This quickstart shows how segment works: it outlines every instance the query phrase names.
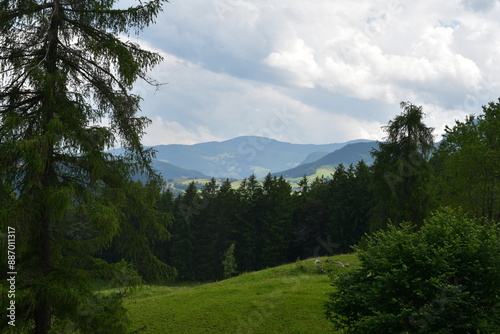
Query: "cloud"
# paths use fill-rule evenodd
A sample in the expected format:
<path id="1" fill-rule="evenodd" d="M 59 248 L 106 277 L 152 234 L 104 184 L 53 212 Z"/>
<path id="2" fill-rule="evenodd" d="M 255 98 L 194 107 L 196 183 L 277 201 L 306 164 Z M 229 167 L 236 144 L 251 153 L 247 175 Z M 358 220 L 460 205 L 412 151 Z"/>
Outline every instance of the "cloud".
<path id="1" fill-rule="evenodd" d="M 408 32 L 413 41 L 403 49 L 384 51 L 384 44 L 379 41 L 390 37 L 381 34 L 390 35 L 390 27 L 397 25 L 403 16 L 407 19 L 409 8 L 393 7 L 392 14 L 390 9 L 371 10 L 376 14 L 370 15 L 367 11 L 364 23 L 352 24 L 345 28 L 337 24 L 332 24 L 330 28 L 336 31 L 329 38 L 318 42 L 313 39 L 304 40 L 304 36 L 297 36 L 294 41 L 288 42 L 288 49 L 271 52 L 266 60 L 266 64 L 288 72 L 293 78 L 290 83 L 311 87 L 323 87 L 333 92 L 361 99 L 381 100 L 390 103 L 397 103 L 401 96 L 413 95 L 425 101 L 433 95 L 438 101 L 441 93 L 447 96 L 452 91 L 457 95 L 474 88 L 481 79 L 481 70 L 472 58 L 457 53 L 453 48 L 455 28 L 436 25 L 421 28 Z"/>
<path id="2" fill-rule="evenodd" d="M 379 128 L 400 112 L 399 102 L 408 100 L 424 107 L 428 120 L 437 130 L 468 113 L 479 113 L 483 104 L 496 99 L 500 86 L 500 43 L 498 39 L 500 7 L 497 1 L 389 1 L 317 1 L 242 0 L 182 1 L 172 0 L 164 9 L 155 26 L 148 29 L 140 42 L 163 53 L 166 60 L 151 73 L 157 80 L 169 83 L 156 92 L 146 85 L 137 85 L 136 89 L 144 97 L 143 110 L 154 121 L 147 138 L 148 142 L 169 143 L 173 142 L 186 143 L 230 138 L 239 135 L 268 133 L 273 138 L 287 141 L 321 143 L 360 138 L 379 138 L 384 135 Z M 287 125 L 279 128 L 276 117 L 290 114 Z"/>
<path id="3" fill-rule="evenodd" d="M 477 11 L 484 11 L 489 10 L 493 8 L 497 2 L 497 0 L 463 0 L 461 1 L 465 8 L 470 10 Z"/>
<path id="4" fill-rule="evenodd" d="M 286 91 L 274 85 L 247 80 L 238 79 L 223 73 L 218 73 L 206 70 L 199 66 L 173 56 L 164 54 L 165 61 L 156 69 L 155 78 L 160 81 L 167 81 L 169 76 L 176 79 L 161 87 L 158 91 L 144 83 L 135 87 L 135 91 L 144 98 L 142 108 L 153 123 L 148 129 L 144 141 L 145 145 L 176 143 L 191 143 L 214 140 L 221 140 L 243 135 L 256 135 L 269 137 L 274 139 L 299 143 L 324 143 L 348 140 L 350 136 L 372 138 L 379 138 L 381 123 L 374 121 L 359 120 L 342 112 L 338 114 L 329 112 L 302 102 L 288 95 Z"/>
<path id="5" fill-rule="evenodd" d="M 143 145 L 148 146 L 152 146 L 172 143 L 189 145 L 202 142 L 219 141 L 223 139 L 223 138 L 214 137 L 207 128 L 199 125 L 190 127 L 187 128 L 177 122 L 172 122 L 164 120 L 161 116 L 156 116 L 152 121 L 152 125 L 148 127 L 147 134 L 144 138 Z"/>
<path id="6" fill-rule="evenodd" d="M 316 63 L 313 49 L 305 45 L 304 40 L 297 38 L 292 42 L 290 47 L 280 52 L 272 52 L 264 61 L 265 64 L 276 68 L 291 71 L 294 78 L 295 84 L 301 87 L 314 88 L 314 82 L 321 78 L 321 70 L 318 64 Z"/>

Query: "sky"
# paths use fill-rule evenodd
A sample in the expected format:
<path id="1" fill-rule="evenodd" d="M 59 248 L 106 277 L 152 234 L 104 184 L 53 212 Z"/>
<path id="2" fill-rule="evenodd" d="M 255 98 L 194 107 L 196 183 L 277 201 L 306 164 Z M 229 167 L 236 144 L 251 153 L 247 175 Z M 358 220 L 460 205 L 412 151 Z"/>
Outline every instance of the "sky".
<path id="1" fill-rule="evenodd" d="M 165 59 L 148 74 L 163 84 L 158 90 L 143 82 L 137 82 L 134 89 L 144 100 L 141 105 L 142 113 L 153 121 L 143 138 L 143 145 L 186 144 L 225 140 L 244 135 L 264 136 L 291 143 L 312 144 L 335 143 L 358 139 L 383 139 L 385 135 L 382 127 L 402 111 L 399 105 L 402 100 L 424 107 L 424 122 L 435 129 L 435 136 L 438 141 L 446 125 L 452 126 L 456 120 L 464 120 L 467 114 L 480 114 L 484 105 L 500 98 L 500 0 L 388 1 L 366 0 L 355 1 L 339 0 L 171 0 L 164 7 L 155 24 L 141 33 L 138 41 L 143 47 L 160 53 Z"/>

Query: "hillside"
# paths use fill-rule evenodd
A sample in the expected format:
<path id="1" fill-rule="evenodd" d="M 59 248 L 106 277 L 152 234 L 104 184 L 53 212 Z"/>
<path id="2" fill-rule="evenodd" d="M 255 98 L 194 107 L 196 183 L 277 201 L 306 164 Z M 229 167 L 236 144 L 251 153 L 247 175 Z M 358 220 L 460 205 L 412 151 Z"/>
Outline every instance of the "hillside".
<path id="1" fill-rule="evenodd" d="M 125 304 L 132 322 L 132 331 L 151 334 L 158 333 L 191 333 L 195 334 L 206 333 L 295 333 L 310 334 L 334 333 L 329 322 L 324 317 L 323 305 L 332 289 L 331 281 L 326 272 L 335 275 L 355 268 L 359 262 L 354 254 L 330 257 L 336 262 L 349 263 L 351 267 L 344 267 L 334 263 L 325 263 L 326 258 L 321 258 L 325 272 L 320 272 L 313 258 L 290 264 L 255 272 L 243 274 L 237 277 L 215 283 L 168 286 L 145 287 L 125 297 Z"/>
<path id="2" fill-rule="evenodd" d="M 212 142 L 189 145 L 161 145 L 152 147 L 157 151 L 156 158 L 161 161 L 190 170 L 195 170 L 210 177 L 242 179 L 254 174 L 258 177 L 263 177 L 268 173 L 288 169 L 299 165 L 311 154 L 317 152 L 332 152 L 346 145 L 351 142 L 319 145 L 307 144 L 297 144 L 287 143 L 263 137 L 247 136 L 219 142 Z M 172 178 L 172 176 L 165 174 L 165 177 Z"/>
<path id="3" fill-rule="evenodd" d="M 158 160 L 153 160 L 152 162 L 153 168 L 159 172 L 166 180 L 171 179 L 185 178 L 190 179 L 207 179 L 211 177 L 200 172 L 193 170 L 183 168 Z"/>
<path id="4" fill-rule="evenodd" d="M 322 158 L 332 152 L 314 152 L 310 154 L 309 154 L 304 161 L 303 161 L 299 164 L 301 165 L 314 162 Z"/>
<path id="5" fill-rule="evenodd" d="M 377 142 L 373 141 L 368 141 L 366 142 L 361 142 L 348 144 L 341 148 L 324 156 L 317 161 L 300 165 L 294 168 L 275 173 L 272 175 L 281 176 L 288 178 L 298 178 L 304 176 L 304 175 L 309 176 L 316 174 L 319 169 L 329 166 L 332 171 L 335 166 L 341 163 L 345 165 L 354 164 L 360 160 L 364 160 L 369 165 L 374 161 L 370 154 L 373 149 L 377 147 Z"/>

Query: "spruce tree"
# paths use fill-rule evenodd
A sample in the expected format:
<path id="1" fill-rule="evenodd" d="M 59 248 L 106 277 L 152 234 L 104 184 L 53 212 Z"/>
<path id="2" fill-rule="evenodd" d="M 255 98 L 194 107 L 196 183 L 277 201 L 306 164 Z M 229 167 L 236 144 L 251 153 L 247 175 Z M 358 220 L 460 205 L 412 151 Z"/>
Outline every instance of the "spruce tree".
<path id="1" fill-rule="evenodd" d="M 261 186 L 253 174 L 247 179 L 242 180 L 236 193 L 239 200 L 238 207 L 233 221 L 230 228 L 231 234 L 231 239 L 235 241 L 236 245 L 235 254 L 238 264 L 239 270 L 243 272 L 255 270 L 259 267 L 257 256 L 258 251 L 262 246 L 258 240 L 258 232 L 259 218 L 262 214 L 259 204 L 263 195 Z"/>
<path id="2" fill-rule="evenodd" d="M 221 265 L 222 259 L 222 253 L 218 253 L 218 247 L 220 231 L 218 227 L 219 219 L 219 213 L 216 204 L 216 199 L 218 191 L 217 181 L 213 178 L 203 186 L 200 195 L 201 203 L 198 214 L 198 223 L 194 232 L 196 242 L 196 246 L 194 250 L 194 257 L 195 261 L 193 264 L 195 271 L 195 279 L 203 281 L 214 280 L 218 278 L 222 271 Z"/>
<path id="3" fill-rule="evenodd" d="M 170 259 L 174 267 L 178 270 L 180 278 L 192 280 L 195 279 L 195 266 L 196 264 L 195 251 L 197 243 L 195 230 L 199 227 L 200 211 L 204 207 L 203 202 L 200 198 L 196 185 L 193 180 L 188 186 L 185 192 L 177 197 L 176 202 L 176 208 L 174 212 L 175 217 L 172 229 L 172 236 L 170 246 Z"/>
<path id="4" fill-rule="evenodd" d="M 118 300 L 94 295 L 87 284 L 92 274 L 105 275 L 112 268 L 92 255 L 109 245 L 115 235 L 119 234 L 125 217 L 120 210 L 125 206 L 149 206 L 134 195 L 129 175 L 140 170 L 149 175 L 153 183 L 156 177 L 150 167 L 152 152 L 143 148 L 140 141 L 149 120 L 138 116 L 140 97 L 131 93 L 133 83 L 140 78 L 156 84 L 146 77 L 146 72 L 161 61 L 161 57 L 125 40 L 131 29 L 138 33 L 153 22 L 165 1 L 155 0 L 122 10 L 114 7 L 117 1 L 43 1 L 0 1 L 0 195 L 1 200 L 0 216 L 2 232 L 9 226 L 17 230 L 17 287 L 20 292 L 16 297 L 17 315 L 16 330 L 26 329 L 35 333 L 62 332 L 81 332 L 122 333 L 126 330 L 123 311 Z M 155 219 L 143 221 L 157 235 L 166 236 L 165 226 Z M 114 156 L 104 151 L 119 142 L 125 149 L 121 156 Z M 132 281 L 135 275 L 127 275 Z"/>

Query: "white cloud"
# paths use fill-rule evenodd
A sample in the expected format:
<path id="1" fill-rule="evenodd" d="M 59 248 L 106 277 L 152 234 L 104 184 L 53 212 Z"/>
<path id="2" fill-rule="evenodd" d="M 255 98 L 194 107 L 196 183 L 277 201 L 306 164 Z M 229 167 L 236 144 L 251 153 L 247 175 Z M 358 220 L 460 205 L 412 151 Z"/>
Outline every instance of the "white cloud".
<path id="1" fill-rule="evenodd" d="M 158 80 L 164 81 L 169 75 L 177 79 L 157 90 L 144 84 L 135 89 L 144 98 L 143 109 L 153 122 L 144 138 L 145 145 L 175 143 L 191 143 L 214 140 L 221 140 L 242 135 L 259 135 L 279 140 L 304 143 L 324 143 L 347 140 L 354 136 L 354 138 L 368 137 L 374 139 L 379 137 L 381 123 L 361 120 L 345 114 L 335 114 L 306 104 L 286 94 L 280 87 L 253 81 L 237 79 L 226 74 L 212 72 L 203 69 L 199 66 L 170 55 L 164 55 L 166 60 L 156 71 Z"/>
<path id="2" fill-rule="evenodd" d="M 302 0 L 291 1 L 275 0 L 198 0 L 184 1 L 172 0 L 165 8 L 156 25 L 148 30 L 143 42 L 165 54 L 165 62 L 152 73 L 159 81 L 170 82 L 155 93 L 151 87 L 138 85 L 137 89 L 145 99 L 142 109 L 154 122 L 146 138 L 151 143 L 157 141 L 186 143 L 230 138 L 239 135 L 270 133 L 271 137 L 287 141 L 322 143 L 360 138 L 381 138 L 381 127 L 399 112 L 398 105 L 404 99 L 423 106 L 429 121 L 437 130 L 470 112 L 479 113 L 483 104 L 496 99 L 500 86 L 500 43 L 498 39 L 500 8 L 499 1 L 473 0 L 435 2 L 430 0 L 417 2 L 369 0 L 356 1 Z M 285 127 L 271 126 L 276 121 L 277 111 L 291 115 Z"/>
<path id="3" fill-rule="evenodd" d="M 481 70 L 472 59 L 453 51 L 454 28 L 441 26 L 428 26 L 410 34 L 414 40 L 403 49 L 384 52 L 378 34 L 392 35 L 389 26 L 396 25 L 401 17 L 408 13 L 396 6 L 392 14 L 389 9 L 376 11 L 377 15 L 368 16 L 365 27 L 359 22 L 345 28 L 333 24 L 334 36 L 313 46 L 314 39 L 304 41 L 304 36 L 298 36 L 295 42 L 288 43 L 288 49 L 271 52 L 267 59 L 267 64 L 286 71 L 295 76 L 293 83 L 299 82 L 308 87 L 320 86 L 334 92 L 362 99 L 376 99 L 392 103 L 397 102 L 398 96 L 412 95 L 417 90 L 423 90 L 422 98 L 428 97 L 428 90 L 433 90 L 437 96 L 442 91 L 447 92 L 453 89 L 458 93 L 474 88 L 481 79 Z"/>
<path id="4" fill-rule="evenodd" d="M 165 121 L 162 117 L 158 116 L 152 119 L 152 123 L 147 130 L 147 134 L 144 138 L 143 145 L 148 146 L 152 146 L 164 144 L 170 144 L 172 143 L 189 145 L 201 142 L 219 141 L 223 138 L 218 138 L 213 136 L 208 129 L 202 126 L 194 126 L 191 128 L 187 128 L 176 122 Z"/>
<path id="5" fill-rule="evenodd" d="M 290 47 L 281 52 L 272 52 L 264 61 L 267 65 L 278 68 L 291 71 L 295 79 L 295 84 L 301 87 L 312 88 L 314 87 L 314 82 L 321 78 L 321 70 L 315 60 L 314 54 L 314 50 L 306 45 L 302 39 L 299 38 L 292 41 Z"/>

